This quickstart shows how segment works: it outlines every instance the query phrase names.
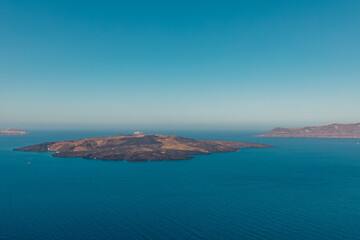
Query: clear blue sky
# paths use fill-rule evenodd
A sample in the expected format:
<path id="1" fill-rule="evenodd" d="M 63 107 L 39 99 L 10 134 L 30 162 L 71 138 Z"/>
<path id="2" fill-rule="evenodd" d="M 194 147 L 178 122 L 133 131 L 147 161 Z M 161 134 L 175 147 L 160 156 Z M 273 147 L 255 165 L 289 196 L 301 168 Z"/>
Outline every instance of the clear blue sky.
<path id="1" fill-rule="evenodd" d="M 102 1 L 0 0 L 0 127 L 39 128 L 173 128 L 262 129 L 278 126 L 298 126 L 339 122 L 360 122 L 360 1 L 342 0 L 258 1 Z"/>

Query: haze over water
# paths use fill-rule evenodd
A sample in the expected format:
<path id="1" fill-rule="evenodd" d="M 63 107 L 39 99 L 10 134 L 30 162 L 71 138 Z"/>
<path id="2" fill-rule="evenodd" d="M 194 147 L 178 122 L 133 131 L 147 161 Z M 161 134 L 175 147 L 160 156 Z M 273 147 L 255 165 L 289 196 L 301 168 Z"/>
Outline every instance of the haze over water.
<path id="1" fill-rule="evenodd" d="M 131 163 L 120 161 L 106 161 L 51 157 L 49 153 L 13 152 L 12 148 L 48 141 L 54 141 L 87 137 L 115 135 L 117 131 L 97 132 L 62 132 L 36 131 L 29 135 L 23 136 L 0 136 L 0 239 L 178 239 L 359 239 L 360 203 L 360 146 L 357 139 L 295 139 L 252 138 L 253 132 L 170 132 L 182 136 L 210 140 L 215 139 L 266 143 L 278 147 L 275 149 L 246 149 L 233 153 L 214 154 L 207 156 L 196 156 L 193 160 Z"/>
<path id="2" fill-rule="evenodd" d="M 360 67 L 360 2 L 356 0 L 311 1 L 297 0 L 241 0 L 237 1 L 197 0 L 155 0 L 151 1 L 137 0 L 132 1 L 96 0 L 49 1 L 1 0 L 0 5 L 0 124 L 0 128 L 55 129 L 102 129 L 159 128 L 174 129 L 269 130 L 275 127 L 299 127 L 337 123 L 359 123 L 360 115 L 357 104 L 360 100 Z"/>

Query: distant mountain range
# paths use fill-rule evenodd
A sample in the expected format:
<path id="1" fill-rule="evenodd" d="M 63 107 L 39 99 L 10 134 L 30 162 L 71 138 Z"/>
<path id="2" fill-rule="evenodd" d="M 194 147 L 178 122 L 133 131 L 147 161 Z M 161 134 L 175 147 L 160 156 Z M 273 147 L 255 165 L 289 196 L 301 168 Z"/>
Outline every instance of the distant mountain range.
<path id="1" fill-rule="evenodd" d="M 0 135 L 24 135 L 28 134 L 28 132 L 23 130 L 15 129 L 2 129 L 4 130 L 0 130 Z"/>
<path id="2" fill-rule="evenodd" d="M 295 137 L 318 138 L 360 138 L 360 123 L 352 124 L 339 124 L 335 123 L 330 125 L 322 126 L 318 126 L 299 128 L 282 128 L 278 127 L 266 133 L 255 136 L 256 137 Z"/>

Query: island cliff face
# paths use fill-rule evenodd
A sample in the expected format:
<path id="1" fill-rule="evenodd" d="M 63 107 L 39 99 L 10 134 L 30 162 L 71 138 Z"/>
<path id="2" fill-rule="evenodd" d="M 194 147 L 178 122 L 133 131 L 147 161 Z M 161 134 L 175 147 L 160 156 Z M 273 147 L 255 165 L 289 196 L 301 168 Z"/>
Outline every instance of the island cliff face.
<path id="1" fill-rule="evenodd" d="M 272 148 L 272 146 L 260 144 L 240 142 L 220 141 L 211 141 L 197 140 L 170 135 L 161 135 L 138 134 L 134 135 L 123 135 L 100 138 L 88 138 L 80 140 L 75 140 L 55 142 L 50 142 L 14 149 L 19 151 L 54 152 L 53 156 L 60 157 L 79 157 L 88 159 L 111 160 L 123 160 L 132 162 L 137 161 L 150 161 L 173 160 L 189 159 L 194 158 L 189 155 L 203 155 L 213 153 L 230 152 L 234 152 L 242 148 Z"/>
<path id="2" fill-rule="evenodd" d="M 0 135 L 25 135 L 29 133 L 27 132 L 22 130 L 14 129 L 2 129 L 4 130 L 0 130 Z"/>
<path id="3" fill-rule="evenodd" d="M 319 138 L 360 138 L 360 123 L 354 124 L 335 124 L 337 123 L 325 126 L 312 127 L 296 128 L 276 128 L 266 133 L 255 136 L 256 137 L 296 137 Z"/>

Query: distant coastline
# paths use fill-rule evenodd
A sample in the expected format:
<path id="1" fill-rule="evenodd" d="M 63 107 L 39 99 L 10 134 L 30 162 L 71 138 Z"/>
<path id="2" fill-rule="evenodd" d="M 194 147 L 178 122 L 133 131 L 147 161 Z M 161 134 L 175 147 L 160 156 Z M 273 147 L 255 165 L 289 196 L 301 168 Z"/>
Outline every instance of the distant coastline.
<path id="1" fill-rule="evenodd" d="M 360 138 L 360 123 L 352 124 L 339 124 L 335 123 L 330 125 L 322 126 L 316 126 L 300 128 L 284 128 L 278 127 L 268 132 L 254 136 L 257 137 L 292 137 L 315 138 Z"/>
<path id="2" fill-rule="evenodd" d="M 14 129 L 10 128 L 11 129 L 4 129 L 0 130 L 0 135 L 25 135 L 29 134 L 29 132 L 22 130 L 18 129 Z"/>

